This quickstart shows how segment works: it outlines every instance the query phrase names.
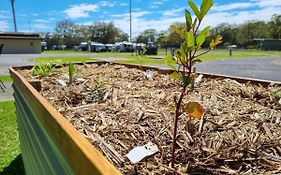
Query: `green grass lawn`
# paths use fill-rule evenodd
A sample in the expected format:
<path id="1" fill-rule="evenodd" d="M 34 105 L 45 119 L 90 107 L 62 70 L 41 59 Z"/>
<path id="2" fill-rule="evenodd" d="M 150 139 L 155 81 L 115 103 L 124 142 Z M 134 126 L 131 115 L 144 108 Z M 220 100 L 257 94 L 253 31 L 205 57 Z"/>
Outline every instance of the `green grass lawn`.
<path id="1" fill-rule="evenodd" d="M 74 54 L 81 53 L 85 53 L 85 54 L 89 52 L 85 51 L 77 51 L 77 52 L 74 50 L 47 50 L 41 53 L 46 54 Z"/>
<path id="2" fill-rule="evenodd" d="M 6 82 L 12 82 L 12 77 L 11 79 L 10 75 L 2 75 L 4 76 L 0 76 L 0 80 L 5 83 Z"/>
<path id="3" fill-rule="evenodd" d="M 49 63 L 60 64 L 74 62 L 85 62 L 90 60 L 89 56 L 48 56 L 46 57 L 42 57 L 33 59 L 33 61 L 38 62 Z"/>
<path id="4" fill-rule="evenodd" d="M 0 102 L 0 156 L 0 174 L 3 175 L 5 174 L 10 175 L 15 174 L 20 175 L 25 174 L 19 146 L 19 141 L 17 129 L 15 110 L 14 105 L 14 101 L 8 101 L 4 102 Z"/>
<path id="5" fill-rule="evenodd" d="M 40 62 L 40 61 L 47 62 L 62 63 L 77 62 L 81 62 L 92 61 L 96 59 L 109 58 L 113 58 L 115 62 L 119 58 L 121 59 L 118 62 L 126 63 L 139 64 L 138 58 L 139 57 L 134 55 L 133 57 L 131 53 L 108 52 L 102 53 L 90 53 L 89 55 L 77 56 L 51 56 L 51 54 L 55 54 L 54 53 L 63 55 L 65 53 L 71 53 L 70 51 L 48 51 L 46 55 L 46 57 L 37 58 L 33 61 Z M 232 51 L 232 56 L 229 56 L 229 50 L 225 49 L 217 49 L 212 51 L 207 54 L 200 57 L 203 61 L 206 60 L 214 60 L 221 59 L 219 60 L 236 59 L 259 58 L 278 57 L 276 56 L 281 57 L 281 52 L 279 51 L 263 51 L 252 49 L 237 49 Z M 163 61 L 160 59 L 155 59 L 145 58 L 142 64 L 163 64 Z M 159 49 L 158 55 L 160 58 L 164 56 L 165 56 L 166 52 L 164 49 Z M 81 53 L 82 52 L 77 52 L 73 51 L 72 53 Z M 167 54 L 170 54 L 170 51 L 168 50 Z M 88 52 L 84 52 L 82 53 L 86 53 Z"/>

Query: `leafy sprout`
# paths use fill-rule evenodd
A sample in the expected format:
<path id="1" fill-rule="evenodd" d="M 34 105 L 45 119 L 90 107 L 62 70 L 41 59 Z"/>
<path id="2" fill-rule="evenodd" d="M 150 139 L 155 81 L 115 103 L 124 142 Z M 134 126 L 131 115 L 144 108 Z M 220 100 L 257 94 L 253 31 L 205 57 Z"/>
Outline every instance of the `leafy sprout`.
<path id="1" fill-rule="evenodd" d="M 69 66 L 69 84 L 72 84 L 74 80 L 75 71 L 76 71 L 73 63 L 70 63 Z"/>
<path id="2" fill-rule="evenodd" d="M 51 63 L 47 63 L 41 62 L 37 65 L 34 65 L 30 71 L 30 74 L 34 76 L 38 76 L 45 77 L 49 75 L 51 73 L 55 72 L 55 65 Z"/>
<path id="3" fill-rule="evenodd" d="M 175 156 L 175 152 L 177 132 L 177 127 L 179 116 L 183 113 L 187 113 L 188 115 L 202 120 L 204 109 L 202 105 L 196 102 L 191 102 L 183 104 L 183 99 L 186 95 L 186 94 L 192 90 L 187 88 L 191 83 L 196 76 L 192 71 L 193 65 L 201 61 L 198 57 L 207 53 L 213 49 L 222 42 L 222 37 L 219 35 L 212 39 L 207 50 L 203 52 L 199 52 L 201 49 L 202 45 L 209 36 L 209 30 L 210 26 L 205 27 L 202 31 L 199 31 L 199 28 L 205 16 L 214 4 L 212 0 L 203 0 L 201 4 L 200 9 L 196 6 L 192 0 L 188 0 L 189 5 L 195 15 L 195 19 L 192 19 L 191 13 L 185 8 L 185 17 L 186 23 L 184 28 L 179 28 L 175 26 L 172 27 L 173 30 L 180 35 L 183 40 L 180 48 L 175 51 L 173 56 L 167 56 L 163 58 L 165 62 L 174 72 L 169 76 L 172 78 L 177 78 L 181 79 L 182 83 L 182 90 L 179 98 L 175 100 L 176 105 L 176 109 L 174 121 L 173 145 L 172 152 L 172 163 L 171 161 L 172 168 L 174 168 Z M 174 65 L 174 59 L 177 62 Z"/>

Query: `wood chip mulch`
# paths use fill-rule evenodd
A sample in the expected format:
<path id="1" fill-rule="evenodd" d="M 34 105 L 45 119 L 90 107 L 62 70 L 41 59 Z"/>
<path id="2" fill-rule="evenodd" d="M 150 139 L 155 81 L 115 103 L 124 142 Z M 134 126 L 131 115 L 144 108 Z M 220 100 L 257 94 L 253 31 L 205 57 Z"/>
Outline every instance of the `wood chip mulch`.
<path id="1" fill-rule="evenodd" d="M 281 87 L 276 85 L 266 87 L 250 83 L 240 83 L 235 80 L 222 78 L 203 78 L 202 82 L 191 92 L 187 95 L 184 101 L 199 101 L 206 110 L 205 119 L 202 134 L 198 133 L 199 120 L 192 118 L 185 114 L 181 114 L 179 122 L 175 170 L 170 168 L 174 111 L 175 105 L 173 100 L 179 96 L 181 88 L 179 81 L 153 71 L 153 78 L 148 80 L 143 70 L 126 68 L 126 66 L 105 64 L 99 66 L 95 64 L 86 64 L 77 66 L 78 72 L 75 83 L 66 87 L 62 86 L 57 80 L 66 80 L 67 68 L 61 68 L 60 72 L 56 72 L 48 77 L 41 79 L 42 83 L 41 94 L 60 112 L 98 149 L 124 174 L 170 174 L 174 171 L 179 174 L 281 174 L 281 107 L 273 93 Z M 158 145 L 159 152 L 142 160 L 136 164 L 131 164 L 126 155 L 133 147 L 145 145 L 148 141 Z M 20 72 L 30 78 L 27 70 Z M 188 120 L 191 120 L 192 126 L 188 126 Z"/>

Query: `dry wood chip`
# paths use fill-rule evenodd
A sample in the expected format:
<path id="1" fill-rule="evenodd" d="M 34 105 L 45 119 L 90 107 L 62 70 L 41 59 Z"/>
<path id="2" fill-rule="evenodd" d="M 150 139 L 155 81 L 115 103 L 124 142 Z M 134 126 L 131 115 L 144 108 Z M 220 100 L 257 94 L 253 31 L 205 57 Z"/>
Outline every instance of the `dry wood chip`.
<path id="1" fill-rule="evenodd" d="M 70 86 L 64 87 L 57 82 L 58 79 L 65 80 L 66 69 L 62 69 L 46 78 L 34 77 L 30 76 L 28 70 L 19 70 L 28 79 L 40 79 L 42 87 L 40 93 L 58 110 L 92 143 L 121 171 L 125 174 L 147 174 L 160 175 L 174 172 L 178 174 L 250 174 L 281 174 L 281 118 L 281 107 L 274 95 L 281 85 L 272 85 L 265 87 L 248 82 L 243 83 L 230 79 L 204 77 L 199 85 L 184 98 L 185 103 L 194 99 L 210 109 L 204 116 L 204 123 L 201 128 L 201 135 L 198 131 L 199 121 L 191 117 L 191 126 L 187 126 L 189 117 L 185 115 L 180 116 L 178 131 L 177 149 L 175 169 L 170 168 L 173 130 L 174 108 L 174 99 L 179 97 L 181 89 L 180 81 L 169 78 L 152 70 L 153 80 L 148 80 L 144 75 L 144 71 L 135 68 L 129 69 L 124 66 L 105 64 L 101 65 L 93 64 L 85 64 L 75 67 L 80 71 L 76 76 L 87 81 L 76 81 Z M 138 145 L 143 145 L 150 141 L 156 142 L 160 150 L 157 154 L 144 160 L 136 165 L 132 165 L 124 156 L 132 148 Z"/>

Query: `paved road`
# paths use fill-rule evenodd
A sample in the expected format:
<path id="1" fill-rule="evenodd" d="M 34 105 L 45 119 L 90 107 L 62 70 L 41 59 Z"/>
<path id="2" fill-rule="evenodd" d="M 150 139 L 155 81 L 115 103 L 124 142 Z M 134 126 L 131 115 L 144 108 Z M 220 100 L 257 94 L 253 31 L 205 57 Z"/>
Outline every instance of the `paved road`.
<path id="1" fill-rule="evenodd" d="M 0 59 L 0 75 L 3 74 L 9 74 L 9 70 L 8 70 L 10 66 L 17 66 L 33 64 L 33 62 L 28 59 L 30 59 L 35 58 L 41 56 L 41 54 L 1 54 Z"/>
<path id="2" fill-rule="evenodd" d="M 244 77 L 249 78 L 261 79 L 281 82 L 281 57 L 277 57 L 279 58 L 256 58 L 246 59 L 224 60 L 219 60 L 209 61 L 203 62 L 197 65 L 196 66 L 198 71 L 201 72 L 219 74 L 234 76 Z"/>
<path id="3" fill-rule="evenodd" d="M 247 58 L 243 59 L 223 60 L 219 60 L 205 61 L 201 63 L 194 65 L 197 67 L 197 71 L 200 72 L 215 74 L 219 74 L 223 75 L 250 78 L 265 80 L 281 82 L 281 57 L 273 57 L 269 58 Z M 108 61 L 110 60 L 113 61 L 120 60 L 117 58 L 111 59 L 102 59 Z M 152 65 L 157 67 L 158 66 L 166 68 L 168 68 L 168 66 L 164 65 Z"/>

